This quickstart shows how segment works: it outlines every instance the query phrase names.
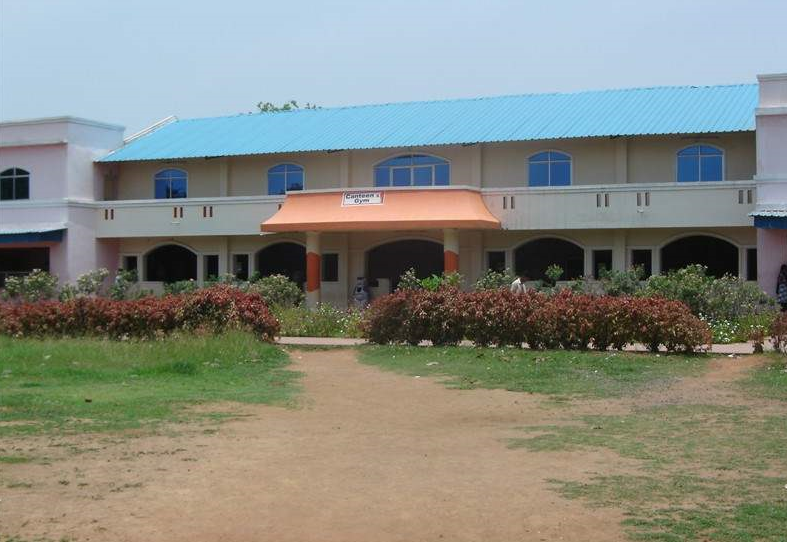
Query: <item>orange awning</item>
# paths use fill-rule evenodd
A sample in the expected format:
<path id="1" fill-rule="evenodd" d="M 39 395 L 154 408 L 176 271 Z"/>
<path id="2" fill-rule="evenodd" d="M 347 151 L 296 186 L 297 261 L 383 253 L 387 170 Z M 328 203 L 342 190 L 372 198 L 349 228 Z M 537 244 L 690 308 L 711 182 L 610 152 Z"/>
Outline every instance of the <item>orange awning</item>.
<path id="1" fill-rule="evenodd" d="M 480 193 L 472 189 L 458 188 L 440 189 L 369 189 L 316 192 L 289 193 L 279 211 L 261 225 L 262 232 L 346 231 L 375 231 L 441 229 L 449 228 L 462 229 L 501 229 L 500 221 L 491 214 L 484 203 Z"/>

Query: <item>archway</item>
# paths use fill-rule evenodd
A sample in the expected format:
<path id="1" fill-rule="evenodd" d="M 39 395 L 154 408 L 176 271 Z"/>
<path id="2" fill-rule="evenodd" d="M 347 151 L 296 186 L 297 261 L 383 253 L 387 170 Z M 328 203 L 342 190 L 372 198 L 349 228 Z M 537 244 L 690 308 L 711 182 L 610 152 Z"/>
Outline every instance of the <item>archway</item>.
<path id="1" fill-rule="evenodd" d="M 543 238 L 527 242 L 517 248 L 514 253 L 515 272 L 520 276 L 525 276 L 532 280 L 543 280 L 547 279 L 545 272 L 549 266 L 555 264 L 560 266 L 564 272 L 560 280 L 573 280 L 584 275 L 584 250 L 579 246 L 571 242 L 557 238 Z"/>
<path id="2" fill-rule="evenodd" d="M 184 280 L 197 280 L 197 255 L 187 248 L 177 245 L 164 245 L 149 251 L 145 257 L 145 281 L 159 281 L 169 283 Z"/>
<path id="3" fill-rule="evenodd" d="M 424 278 L 434 274 L 439 275 L 443 272 L 444 260 L 442 244 L 434 241 L 418 240 L 403 240 L 383 244 L 372 249 L 367 252 L 367 280 L 389 279 L 392 290 L 398 286 L 399 279 L 404 272 L 411 268 L 415 269 L 416 275 L 420 278 Z"/>
<path id="4" fill-rule="evenodd" d="M 661 250 L 661 265 L 663 273 L 683 268 L 693 264 L 700 264 L 707 267 L 709 276 L 720 277 L 726 274 L 738 276 L 738 248 L 730 242 L 713 236 L 703 235 L 694 235 L 678 239 L 667 244 Z"/>
<path id="5" fill-rule="evenodd" d="M 284 275 L 297 284 L 302 285 L 306 279 L 306 250 L 302 245 L 291 242 L 281 242 L 269 246 L 260 250 L 256 256 L 256 270 L 262 276 L 267 276 L 275 274 Z"/>

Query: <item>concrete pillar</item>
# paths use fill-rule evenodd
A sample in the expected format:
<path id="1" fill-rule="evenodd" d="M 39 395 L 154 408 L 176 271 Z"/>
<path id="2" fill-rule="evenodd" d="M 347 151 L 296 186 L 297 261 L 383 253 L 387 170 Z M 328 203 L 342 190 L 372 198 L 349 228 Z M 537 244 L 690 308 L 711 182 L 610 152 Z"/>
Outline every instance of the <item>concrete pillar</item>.
<path id="1" fill-rule="evenodd" d="M 225 197 L 229 196 L 230 187 L 229 186 L 229 167 L 228 162 L 226 158 L 222 158 L 219 164 L 219 197 Z"/>
<path id="2" fill-rule="evenodd" d="M 320 234 L 317 232 L 307 232 L 306 237 L 306 303 L 309 308 L 315 308 L 320 302 L 321 257 L 320 240 Z"/>
<path id="3" fill-rule="evenodd" d="M 652 251 L 651 267 L 651 271 L 652 275 L 661 275 L 661 249 L 658 247 L 654 247 Z"/>
<path id="4" fill-rule="evenodd" d="M 615 184 L 624 184 L 628 182 L 628 150 L 627 139 L 622 137 L 615 139 Z"/>
<path id="5" fill-rule="evenodd" d="M 623 271 L 626 269 L 626 230 L 615 230 L 613 233 L 613 243 L 612 266 L 612 270 Z"/>
<path id="6" fill-rule="evenodd" d="M 446 274 L 460 271 L 459 270 L 459 239 L 458 230 L 454 229 L 444 229 L 444 273 Z"/>

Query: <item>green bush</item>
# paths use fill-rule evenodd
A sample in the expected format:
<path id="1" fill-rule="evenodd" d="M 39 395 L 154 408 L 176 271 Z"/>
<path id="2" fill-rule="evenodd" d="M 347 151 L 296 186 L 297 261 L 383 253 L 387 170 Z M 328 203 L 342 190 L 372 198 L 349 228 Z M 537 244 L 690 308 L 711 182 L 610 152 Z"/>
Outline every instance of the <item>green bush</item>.
<path id="1" fill-rule="evenodd" d="M 31 273 L 21 276 L 11 276 L 6 279 L 5 286 L 3 292 L 3 299 L 16 301 L 33 302 L 41 300 L 52 299 L 57 296 L 58 288 L 58 277 L 42 270 L 38 269 L 34 269 Z"/>
<path id="2" fill-rule="evenodd" d="M 548 280 L 550 286 L 554 286 L 559 279 L 563 276 L 564 272 L 563 268 L 556 264 L 550 264 L 545 271 L 545 274 Z"/>
<path id="3" fill-rule="evenodd" d="M 616 296 L 627 295 L 634 295 L 642 288 L 641 281 L 644 274 L 644 270 L 641 266 L 637 266 L 625 271 L 601 269 L 599 275 L 600 280 L 603 291 L 606 295 Z"/>
<path id="4" fill-rule="evenodd" d="M 109 289 L 109 298 L 116 300 L 128 299 L 131 288 L 138 282 L 138 279 L 136 271 L 130 271 L 119 269 L 116 274 L 115 278 Z"/>
<path id="5" fill-rule="evenodd" d="M 732 276 L 725 276 L 718 279 L 707 275 L 706 267 L 699 265 L 693 265 L 661 276 L 654 276 L 649 279 L 639 293 L 645 296 L 658 296 L 684 302 L 696 315 L 700 315 L 708 322 L 719 322 L 724 320 L 735 321 L 746 316 L 775 312 L 776 308 L 775 301 L 761 290 L 758 285 L 740 280 Z"/>
<path id="6" fill-rule="evenodd" d="M 249 284 L 248 290 L 260 294 L 270 307 L 295 307 L 300 305 L 304 299 L 304 295 L 301 287 L 282 274 L 275 274 L 257 279 Z"/>
<path id="7" fill-rule="evenodd" d="M 516 278 L 509 268 L 502 271 L 497 271 L 490 269 L 483 273 L 475 283 L 473 289 L 476 291 L 481 291 L 503 289 L 508 289 Z"/>
<path id="8" fill-rule="evenodd" d="M 274 316 L 279 320 L 281 327 L 280 335 L 285 336 L 328 337 L 361 337 L 360 325 L 362 314 L 358 309 L 351 309 L 343 310 L 328 304 L 321 304 L 312 310 L 302 306 L 292 307 L 285 307 L 277 306 L 272 309 Z"/>
<path id="9" fill-rule="evenodd" d="M 456 272 L 439 275 L 434 274 L 428 277 L 421 279 L 418 278 L 414 269 L 410 268 L 403 274 L 400 277 L 399 283 L 397 287 L 397 291 L 414 290 L 421 290 L 436 291 L 445 288 L 460 288 L 463 281 L 462 275 Z"/>
<path id="10" fill-rule="evenodd" d="M 164 294 L 177 295 L 189 293 L 193 293 L 200 288 L 197 282 L 192 279 L 166 283 L 163 286 Z"/>

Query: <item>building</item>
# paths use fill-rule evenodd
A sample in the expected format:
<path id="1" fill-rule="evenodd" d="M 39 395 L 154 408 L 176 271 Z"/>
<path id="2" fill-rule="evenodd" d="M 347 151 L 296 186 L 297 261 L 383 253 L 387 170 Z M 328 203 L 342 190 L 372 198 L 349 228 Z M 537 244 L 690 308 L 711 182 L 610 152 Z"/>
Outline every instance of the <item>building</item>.
<path id="1" fill-rule="evenodd" d="M 787 185 L 784 149 L 787 144 L 787 75 L 761 76 L 759 84 L 700 87 L 664 87 L 347 107 L 162 122 L 99 159 L 92 175 L 95 201 L 80 203 L 92 212 L 95 250 L 92 267 L 105 260 L 137 271 L 145 287 L 158 289 L 163 282 L 231 273 L 243 278 L 255 274 L 284 273 L 305 286 L 309 303 L 328 302 L 344 306 L 357 277 L 367 277 L 374 295 L 390 291 L 403 271 L 413 266 L 421 275 L 457 270 L 471 283 L 487 268 L 510 268 L 533 279 L 541 279 L 548 264 L 557 263 L 565 270 L 564 279 L 596 275 L 601 267 L 621 269 L 640 264 L 649 273 L 660 273 L 692 263 L 703 263 L 717 276 L 728 272 L 772 290 L 779 264 L 787 258 L 787 240 L 773 216 L 766 229 L 755 230 L 751 214 L 781 211 L 787 224 L 787 207 L 758 201 L 760 192 L 787 203 L 787 195 L 769 188 Z M 32 199 L 26 204 L 0 202 L 2 231 L 20 227 L 24 217 L 6 218 L 8 210 L 44 208 Z M 0 157 L 2 175 L 17 168 L 30 172 L 31 198 L 37 175 L 4 149 Z"/>
<path id="2" fill-rule="evenodd" d="M 103 179 L 95 161 L 122 144 L 123 127 L 72 117 L 59 117 L 0 123 L 0 287 L 9 275 L 26 273 L 35 268 L 52 272 L 66 281 L 71 281 L 84 272 L 101 267 L 114 267 L 116 263 L 116 242 L 97 238 L 95 202 L 103 199 Z"/>

